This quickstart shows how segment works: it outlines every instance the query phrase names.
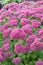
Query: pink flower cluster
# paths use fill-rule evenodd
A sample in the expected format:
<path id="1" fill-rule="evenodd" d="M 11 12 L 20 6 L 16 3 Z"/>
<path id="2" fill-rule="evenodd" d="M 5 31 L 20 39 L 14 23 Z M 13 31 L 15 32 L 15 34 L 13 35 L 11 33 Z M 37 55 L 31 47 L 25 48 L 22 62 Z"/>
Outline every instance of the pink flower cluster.
<path id="1" fill-rule="evenodd" d="M 15 57 L 17 58 L 13 58 L 12 62 L 16 64 L 14 65 L 18 65 L 20 63 L 21 59 L 20 57 Z"/>
<path id="2" fill-rule="evenodd" d="M 20 23 L 21 23 L 22 26 L 24 26 L 29 23 L 30 23 L 30 20 L 25 18 L 22 18 Z"/>
<path id="3" fill-rule="evenodd" d="M 43 65 L 43 61 L 40 60 L 36 62 L 36 65 Z"/>
<path id="4" fill-rule="evenodd" d="M 20 53 L 24 53 L 23 54 L 29 51 L 29 44 L 26 44 L 24 47 L 21 43 L 17 43 L 14 47 L 15 48 L 14 51 L 16 54 Z"/>
<path id="5" fill-rule="evenodd" d="M 42 24 L 40 22 L 36 20 L 32 20 L 31 23 L 32 21 L 32 26 L 33 28 L 37 28 Z"/>
<path id="6" fill-rule="evenodd" d="M 27 1 L 20 3 L 19 4 L 14 2 L 15 3 L 10 3 L 4 6 L 3 7 L 0 11 L 0 31 L 2 34 L 2 38 L 4 38 L 0 41 L 2 42 L 3 41 L 2 47 L 0 49 L 0 61 L 4 60 L 6 58 L 4 57 L 12 56 L 14 52 L 15 53 L 18 54 L 19 53 L 23 53 L 23 54 L 28 52 L 31 51 L 39 50 L 43 50 L 43 1 L 34 2 L 30 2 Z M 18 65 L 21 60 L 21 58 L 19 57 L 15 58 L 12 58 L 12 62 L 16 64 L 14 65 Z M 15 41 L 14 43 L 14 47 L 13 45 L 14 48 L 12 52 L 11 50 L 11 46 L 13 43 L 14 42 L 11 43 L 12 39 L 13 41 L 17 40 L 21 40 L 21 41 L 16 43 Z M 37 60 L 36 65 L 43 65 L 43 62 L 42 61 L 38 61 Z M 22 45 L 22 41 L 23 43 L 25 40 L 25 45 Z M 37 31 L 37 32 L 34 31 L 38 30 Z"/>
<path id="7" fill-rule="evenodd" d="M 26 37 L 26 34 L 23 30 L 19 28 L 14 28 L 16 29 L 13 29 L 10 35 L 10 38 L 15 39 L 23 39 L 23 41 Z"/>

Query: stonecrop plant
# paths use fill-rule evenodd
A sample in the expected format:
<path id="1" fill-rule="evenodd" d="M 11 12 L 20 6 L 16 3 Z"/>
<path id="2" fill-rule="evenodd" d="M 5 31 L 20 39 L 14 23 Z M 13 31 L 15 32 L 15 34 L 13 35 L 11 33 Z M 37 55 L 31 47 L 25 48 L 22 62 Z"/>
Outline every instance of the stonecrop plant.
<path id="1" fill-rule="evenodd" d="M 0 11 L 0 65 L 43 65 L 43 1 L 32 2 L 24 1 L 26 2 L 19 3 L 15 3 L 15 2 L 4 5 L 2 9 Z"/>

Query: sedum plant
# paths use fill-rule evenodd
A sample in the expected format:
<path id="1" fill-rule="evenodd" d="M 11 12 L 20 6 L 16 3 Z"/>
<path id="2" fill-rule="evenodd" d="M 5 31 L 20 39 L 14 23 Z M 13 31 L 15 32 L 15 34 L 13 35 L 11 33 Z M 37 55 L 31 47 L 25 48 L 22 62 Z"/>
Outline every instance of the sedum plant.
<path id="1" fill-rule="evenodd" d="M 26 1 L 21 3 L 16 3 L 14 2 L 4 5 L 2 9 L 0 11 L 0 64 L 3 65 L 43 65 L 43 1 L 31 2 Z"/>

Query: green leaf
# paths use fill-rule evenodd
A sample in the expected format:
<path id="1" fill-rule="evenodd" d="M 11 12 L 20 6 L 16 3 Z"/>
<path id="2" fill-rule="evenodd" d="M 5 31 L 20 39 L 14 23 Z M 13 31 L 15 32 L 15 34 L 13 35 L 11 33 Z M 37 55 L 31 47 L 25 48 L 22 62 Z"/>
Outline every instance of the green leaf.
<path id="1" fill-rule="evenodd" d="M 43 61 L 43 51 L 42 49 L 39 53 L 39 59 L 40 57 Z"/>
<path id="2" fill-rule="evenodd" d="M 22 2 L 22 0 L 18 0 L 18 2 Z"/>
<path id="3" fill-rule="evenodd" d="M 22 59 L 25 59 L 26 57 L 26 55 L 22 55 Z"/>
<path id="4" fill-rule="evenodd" d="M 4 4 L 8 3 L 10 0 L 2 0 L 1 2 Z"/>
<path id="5" fill-rule="evenodd" d="M 35 61 L 31 61 L 30 60 L 29 65 L 35 65 Z"/>
<path id="6" fill-rule="evenodd" d="M 21 61 L 19 64 L 20 65 L 24 65 Z"/>
<path id="7" fill-rule="evenodd" d="M 43 28 L 43 25 L 39 26 L 42 28 Z"/>
<path id="8" fill-rule="evenodd" d="M 13 1 L 9 0 L 12 2 L 16 2 L 18 0 L 11 0 Z"/>
<path id="9" fill-rule="evenodd" d="M 14 53 L 13 56 L 14 57 L 17 55 Z"/>
<path id="10" fill-rule="evenodd" d="M 43 22 L 41 22 L 41 25 L 43 25 Z"/>
<path id="11" fill-rule="evenodd" d="M 37 29 L 35 28 L 32 29 L 34 34 L 35 33 L 37 32 Z"/>
<path id="12" fill-rule="evenodd" d="M 37 60 L 37 55 L 38 57 L 37 51 L 33 51 L 32 53 L 31 51 L 31 56 L 32 60 Z"/>
<path id="13" fill-rule="evenodd" d="M 30 58 L 30 53 L 28 52 L 27 54 L 27 58 Z"/>
<path id="14" fill-rule="evenodd" d="M 21 53 L 19 53 L 18 56 L 20 57 L 24 54 Z"/>
<path id="15" fill-rule="evenodd" d="M 35 17 L 31 16 L 29 16 L 29 19 L 32 20 L 37 19 Z"/>

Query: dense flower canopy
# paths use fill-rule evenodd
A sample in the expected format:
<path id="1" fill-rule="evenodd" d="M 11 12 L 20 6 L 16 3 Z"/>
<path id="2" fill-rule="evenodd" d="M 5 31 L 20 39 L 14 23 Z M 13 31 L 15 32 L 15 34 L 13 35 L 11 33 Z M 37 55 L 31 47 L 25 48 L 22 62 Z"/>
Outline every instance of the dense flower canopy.
<path id="1" fill-rule="evenodd" d="M 27 58 L 30 56 L 28 54 L 32 52 L 36 53 L 34 52 L 37 51 L 35 52 L 40 51 L 42 51 L 43 53 L 43 1 L 32 2 L 24 1 L 26 2 L 18 3 L 20 4 L 13 2 L 14 3 L 10 3 L 4 6 L 3 7 L 0 11 L 0 62 L 3 61 L 8 57 L 10 57 L 13 64 L 14 63 L 16 65 L 20 65 L 18 64 L 23 65 L 28 65 L 31 60 L 28 59 L 28 60 L 25 58 L 27 54 L 28 57 Z M 43 65 L 43 62 L 41 58 L 40 57 L 35 61 L 35 65 Z M 24 62 L 23 58 L 24 60 L 24 57 L 26 61 Z M 31 63 L 29 64 L 31 65 Z M 25 64 L 22 64 L 23 63 Z"/>

